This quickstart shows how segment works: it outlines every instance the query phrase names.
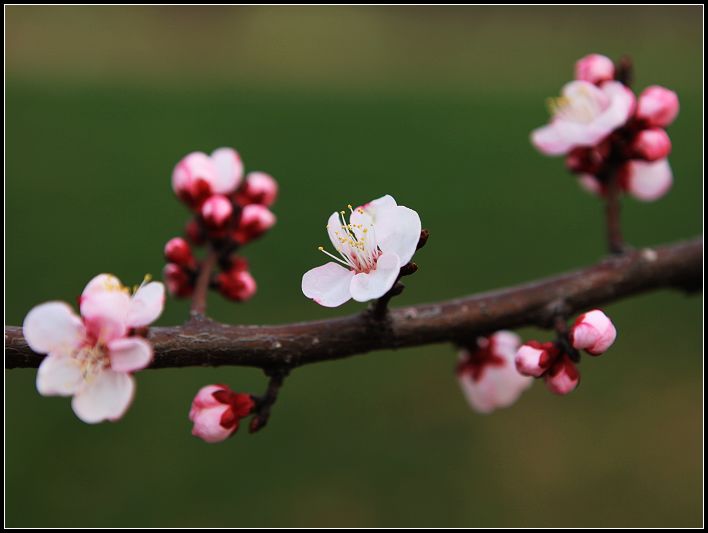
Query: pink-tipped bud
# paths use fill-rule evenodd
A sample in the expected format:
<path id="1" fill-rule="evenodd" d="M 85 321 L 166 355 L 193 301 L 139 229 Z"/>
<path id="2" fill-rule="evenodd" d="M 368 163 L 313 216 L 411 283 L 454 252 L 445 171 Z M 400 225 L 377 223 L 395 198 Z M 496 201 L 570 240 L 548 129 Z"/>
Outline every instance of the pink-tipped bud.
<path id="1" fill-rule="evenodd" d="M 574 348 L 586 350 L 590 355 L 599 355 L 605 352 L 613 343 L 616 337 L 616 330 L 611 320 L 600 310 L 593 310 L 579 316 L 572 327 L 570 333 L 570 338 Z"/>
<path id="2" fill-rule="evenodd" d="M 176 166 L 172 175 L 172 186 L 176 195 L 192 209 L 198 209 L 202 202 L 208 198 L 213 192 L 212 185 L 216 178 L 216 169 L 210 157 L 201 152 L 193 152 L 182 159 Z"/>
<path id="3" fill-rule="evenodd" d="M 255 404 L 250 394 L 236 393 L 224 385 L 208 385 L 199 390 L 192 403 L 188 418 L 194 423 L 192 434 L 209 443 L 221 442 L 235 433 L 238 429 L 240 420 L 252 412 Z"/>
<path id="4" fill-rule="evenodd" d="M 650 161 L 654 161 L 668 157 L 671 150 L 671 141 L 665 130 L 661 128 L 651 128 L 640 131 L 635 138 L 632 145 L 632 149 L 636 157 Z"/>
<path id="5" fill-rule="evenodd" d="M 551 366 L 557 355 L 557 350 L 552 342 L 541 343 L 533 340 L 525 343 L 518 350 L 515 357 L 515 364 L 518 372 L 528 376 L 539 377 L 545 373 Z"/>
<path id="6" fill-rule="evenodd" d="M 173 263 L 167 263 L 163 270 L 163 277 L 168 290 L 174 297 L 182 298 L 191 296 L 194 288 L 191 276 L 186 272 L 184 268 L 177 264 Z"/>
<path id="7" fill-rule="evenodd" d="M 167 261 L 185 267 L 192 268 L 195 264 L 195 260 L 190 246 L 186 240 L 180 237 L 176 237 L 169 240 L 166 244 L 164 250 L 164 254 Z"/>
<path id="8" fill-rule="evenodd" d="M 257 285 L 255 280 L 247 269 L 247 264 L 245 261 L 236 259 L 229 270 L 221 273 L 217 277 L 217 283 L 219 292 L 225 297 L 232 300 L 241 302 L 252 298 L 255 294 L 257 289 Z"/>
<path id="9" fill-rule="evenodd" d="M 580 380 L 580 374 L 572 360 L 566 354 L 562 354 L 553 364 L 544 377 L 548 389 L 555 394 L 562 395 L 568 394 L 577 388 Z"/>
<path id="10" fill-rule="evenodd" d="M 226 196 L 220 195 L 213 195 L 206 200 L 202 205 L 201 210 L 201 214 L 205 224 L 212 228 L 216 229 L 223 228 L 229 220 L 233 212 L 233 208 L 231 202 Z"/>
<path id="11" fill-rule="evenodd" d="M 679 99 L 675 92 L 660 86 L 655 85 L 646 88 L 641 94 L 638 100 L 636 116 L 640 119 L 645 121 L 649 126 L 661 127 L 665 127 L 672 123 L 676 117 L 679 111 Z"/>
<path id="12" fill-rule="evenodd" d="M 261 236 L 276 223 L 276 216 L 265 206 L 258 204 L 250 204 L 243 207 L 237 228 L 233 233 L 233 237 L 238 243 L 243 244 L 247 243 Z"/>
<path id="13" fill-rule="evenodd" d="M 595 84 L 614 79 L 615 73 L 615 69 L 613 61 L 605 56 L 597 54 L 590 54 L 577 61 L 575 65 L 575 79 L 585 81 Z"/>
<path id="14" fill-rule="evenodd" d="M 261 172 L 252 172 L 247 175 L 245 183 L 241 187 L 236 194 L 236 201 L 239 205 L 244 206 L 251 204 L 260 204 L 266 206 L 270 206 L 275 202 L 278 192 L 278 185 L 275 179 L 268 174 Z"/>

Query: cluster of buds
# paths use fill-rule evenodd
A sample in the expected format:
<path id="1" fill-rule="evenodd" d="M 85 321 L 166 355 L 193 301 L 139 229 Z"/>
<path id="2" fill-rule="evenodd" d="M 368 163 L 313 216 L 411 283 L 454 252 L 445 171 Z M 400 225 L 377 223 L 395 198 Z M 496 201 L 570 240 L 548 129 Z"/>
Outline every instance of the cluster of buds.
<path id="1" fill-rule="evenodd" d="M 193 422 L 192 434 L 209 443 L 220 442 L 235 434 L 239 427 L 241 419 L 253 413 L 256 406 L 254 398 L 249 394 L 233 392 L 227 385 L 207 385 L 199 390 L 192 403 L 188 418 Z"/>
<path id="2" fill-rule="evenodd" d="M 559 331 L 559 338 L 554 342 L 541 342 L 533 340 L 525 343 L 518 349 L 515 359 L 516 368 L 520 374 L 538 378 L 543 377 L 547 386 L 551 392 L 561 395 L 568 394 L 577 388 L 580 380 L 580 374 L 576 366 L 580 356 L 579 350 L 583 350 L 594 356 L 601 355 L 612 345 L 616 337 L 616 330 L 610 319 L 600 310 L 593 310 L 579 316 L 567 334 Z"/>
<path id="3" fill-rule="evenodd" d="M 278 191 L 277 182 L 268 174 L 261 172 L 252 172 L 243 177 L 244 166 L 237 152 L 230 148 L 219 148 L 210 155 L 200 152 L 193 152 L 182 159 L 175 168 L 172 175 L 172 186 L 176 196 L 187 205 L 193 214 L 185 229 L 185 237 L 176 237 L 167 242 L 164 252 L 167 263 L 163 273 L 168 289 L 174 297 L 189 297 L 193 292 L 201 264 L 194 256 L 191 246 L 207 246 L 218 255 L 218 265 L 222 271 L 211 281 L 211 286 L 219 291 L 226 298 L 237 301 L 245 301 L 256 293 L 256 283 L 249 271 L 246 260 L 234 254 L 240 247 L 260 237 L 275 224 L 276 218 L 269 208 L 275 202 Z"/>
<path id="4" fill-rule="evenodd" d="M 666 194 L 672 185 L 673 177 L 667 158 L 671 150 L 671 142 L 664 128 L 673 122 L 679 112 L 679 101 L 675 92 L 657 85 L 646 88 L 637 99 L 629 87 L 631 65 L 625 60 L 616 65 L 607 57 L 595 53 L 578 60 L 575 69 L 575 80 L 564 86 L 561 97 L 550 100 L 551 123 L 532 132 L 532 143 L 543 153 L 549 155 L 565 155 L 567 168 L 577 175 L 581 186 L 592 193 L 604 196 L 613 180 L 624 191 L 640 200 L 647 201 L 655 200 Z"/>

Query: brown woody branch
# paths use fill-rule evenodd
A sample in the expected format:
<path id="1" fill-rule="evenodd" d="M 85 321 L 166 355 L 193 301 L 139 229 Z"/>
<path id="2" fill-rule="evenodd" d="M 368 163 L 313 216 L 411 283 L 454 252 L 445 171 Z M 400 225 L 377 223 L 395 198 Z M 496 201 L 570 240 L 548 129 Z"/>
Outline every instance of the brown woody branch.
<path id="1" fill-rule="evenodd" d="M 513 287 L 442 302 L 394 309 L 380 319 L 366 312 L 341 318 L 273 326 L 226 325 L 206 319 L 193 320 L 182 326 L 152 328 L 149 335 L 155 349 L 155 358 L 151 368 L 232 365 L 257 367 L 272 371 L 384 349 L 394 349 L 443 342 L 464 342 L 477 335 L 525 326 L 552 328 L 555 317 L 575 313 L 654 289 L 667 288 L 694 291 L 702 289 L 702 236 L 689 241 L 634 251 L 608 258 L 594 265 L 567 273 Z M 44 356 L 31 352 L 23 338 L 21 328 L 10 326 L 5 329 L 5 368 L 37 367 Z"/>

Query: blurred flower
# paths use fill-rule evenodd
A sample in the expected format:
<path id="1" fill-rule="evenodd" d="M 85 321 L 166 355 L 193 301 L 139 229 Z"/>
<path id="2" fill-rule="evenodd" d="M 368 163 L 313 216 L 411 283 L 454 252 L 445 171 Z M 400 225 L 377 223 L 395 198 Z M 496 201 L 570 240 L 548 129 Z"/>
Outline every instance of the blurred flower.
<path id="1" fill-rule="evenodd" d="M 347 224 L 344 211 L 333 213 L 328 220 L 327 229 L 331 241 L 340 257 L 325 251 L 323 247 L 318 248 L 335 261 L 310 270 L 302 277 L 302 290 L 305 296 L 326 307 L 336 307 L 352 299 L 362 302 L 379 298 L 389 291 L 398 278 L 401 267 L 409 262 L 415 252 L 421 233 L 421 222 L 418 213 L 404 206 L 398 206 L 392 196 L 388 195 L 354 209 L 350 207 L 351 215 Z"/>
<path id="2" fill-rule="evenodd" d="M 457 375 L 464 394 L 472 408 L 481 413 L 489 413 L 496 409 L 510 406 L 517 400 L 524 390 L 531 386 L 533 378 L 521 375 L 515 368 L 514 358 L 521 339 L 515 334 L 508 331 L 499 331 L 488 337 L 481 337 L 477 339 L 476 346 L 461 349 L 457 369 Z"/>
<path id="3" fill-rule="evenodd" d="M 669 154 L 671 150 L 671 141 L 666 131 L 660 128 L 650 128 L 641 131 L 636 135 L 633 141 L 632 147 L 635 157 L 649 161 L 654 161 L 666 158 Z"/>
<path id="4" fill-rule="evenodd" d="M 221 194 L 228 195 L 235 191 L 241 181 L 243 174 L 243 165 L 237 152 L 230 148 L 219 148 L 209 156 L 201 152 L 193 152 L 184 157 L 176 166 L 172 175 L 172 183 L 173 189 L 177 196 L 191 208 L 198 209 L 205 200 L 214 194 Z"/>
<path id="5" fill-rule="evenodd" d="M 250 204 L 243 207 L 236 227 L 232 234 L 234 241 L 242 245 L 252 241 L 261 236 L 271 228 L 276 222 L 276 217 L 268 208 L 263 205 L 257 204 Z"/>
<path id="6" fill-rule="evenodd" d="M 146 367 L 153 358 L 152 346 L 143 338 L 131 335 L 131 329 L 145 327 L 158 318 L 164 306 L 164 286 L 158 282 L 145 282 L 132 293 L 115 277 L 108 274 L 102 274 L 89 281 L 80 298 L 81 317 L 77 316 L 68 304 L 54 301 L 38 305 L 29 312 L 24 321 L 23 334 L 30 348 L 36 352 L 48 354 L 39 367 L 36 384 L 41 395 L 73 396 L 72 407 L 77 416 L 86 423 L 94 423 L 121 418 L 132 401 L 135 385 L 131 373 Z"/>
<path id="7" fill-rule="evenodd" d="M 600 142 L 613 131 L 626 123 L 634 109 L 635 99 L 633 93 L 621 83 L 609 80 L 598 87 L 586 81 L 573 81 L 564 86 L 561 97 L 550 100 L 550 107 L 552 118 L 550 124 L 533 131 L 531 136 L 532 142 L 537 149 L 547 155 L 562 155 L 576 147 L 593 146 Z"/>
<path id="8" fill-rule="evenodd" d="M 188 272 L 184 266 L 174 263 L 167 263 L 163 269 L 163 278 L 170 294 L 175 297 L 180 298 L 185 298 L 191 296 L 194 290 L 194 280 L 192 275 Z"/>
<path id="9" fill-rule="evenodd" d="M 613 343 L 616 337 L 616 330 L 611 320 L 601 310 L 597 309 L 581 314 L 576 320 L 570 331 L 570 339 L 574 348 L 578 349 L 582 349 L 593 355 L 599 355 L 605 352 Z"/>
<path id="10" fill-rule="evenodd" d="M 240 420 L 251 413 L 254 407 L 255 403 L 250 395 L 242 393 L 236 393 L 224 385 L 207 385 L 199 390 L 192 403 L 188 418 L 194 423 L 192 434 L 209 443 L 214 443 L 222 441 L 235 433 L 238 429 Z"/>
<path id="11" fill-rule="evenodd" d="M 236 193 L 235 197 L 238 204 L 242 206 L 250 204 L 260 204 L 269 207 L 275 202 L 278 192 L 278 185 L 275 179 L 271 176 L 263 172 L 250 172 L 241 186 Z"/>

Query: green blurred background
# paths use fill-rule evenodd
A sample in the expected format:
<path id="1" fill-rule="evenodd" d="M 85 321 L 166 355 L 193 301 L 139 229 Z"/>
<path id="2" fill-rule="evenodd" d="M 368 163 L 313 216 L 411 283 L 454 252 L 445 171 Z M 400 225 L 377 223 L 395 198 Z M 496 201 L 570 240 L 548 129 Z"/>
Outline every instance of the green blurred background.
<path id="1" fill-rule="evenodd" d="M 281 183 L 277 227 L 246 251 L 260 290 L 250 303 L 236 306 L 211 295 L 210 313 L 230 323 L 279 323 L 351 313 L 363 308 L 354 302 L 334 311 L 320 308 L 300 294 L 300 275 L 325 260 L 315 247 L 325 242 L 324 222 L 331 210 L 389 193 L 418 211 L 432 238 L 416 260 L 421 267 L 396 305 L 432 301 L 521 282 L 596 261 L 604 252 L 601 204 L 580 191 L 559 160 L 541 156 L 528 144 L 529 131 L 547 120 L 544 102 L 570 78 L 574 60 L 589 52 L 635 58 L 637 89 L 656 82 L 678 91 L 682 112 L 671 130 L 675 187 L 665 199 L 652 204 L 624 203 L 625 232 L 635 246 L 692 237 L 702 232 L 702 7 L 469 8 L 393 7 L 168 8 L 8 7 L 6 27 L 6 323 L 19 325 L 32 305 L 51 299 L 73 300 L 87 281 L 98 272 L 114 272 L 130 285 L 162 270 L 162 244 L 179 232 L 188 214 L 172 195 L 169 182 L 172 166 L 187 152 L 226 145 L 238 148 L 248 169 L 270 171 Z M 287 382 L 268 429 L 253 437 L 244 431 L 222 445 L 208 445 L 192 437 L 186 411 L 196 390 L 206 383 L 225 382 L 240 390 L 259 392 L 266 382 L 257 370 L 234 368 L 160 370 L 139 373 L 136 402 L 120 423 L 89 426 L 76 420 L 66 399 L 39 397 L 34 387 L 35 370 L 6 371 L 6 522 L 8 526 L 700 526 L 702 518 L 702 299 L 665 291 L 634 298 L 607 307 L 620 332 L 616 346 L 603 358 L 582 361 L 583 385 L 568 398 L 553 397 L 539 382 L 512 408 L 487 417 L 470 412 L 453 378 L 454 350 L 444 345 L 367 355 L 299 369 Z M 187 303 L 170 300 L 159 325 L 185 320 Z M 548 333 L 528 329 L 520 333 L 548 339 Z"/>

